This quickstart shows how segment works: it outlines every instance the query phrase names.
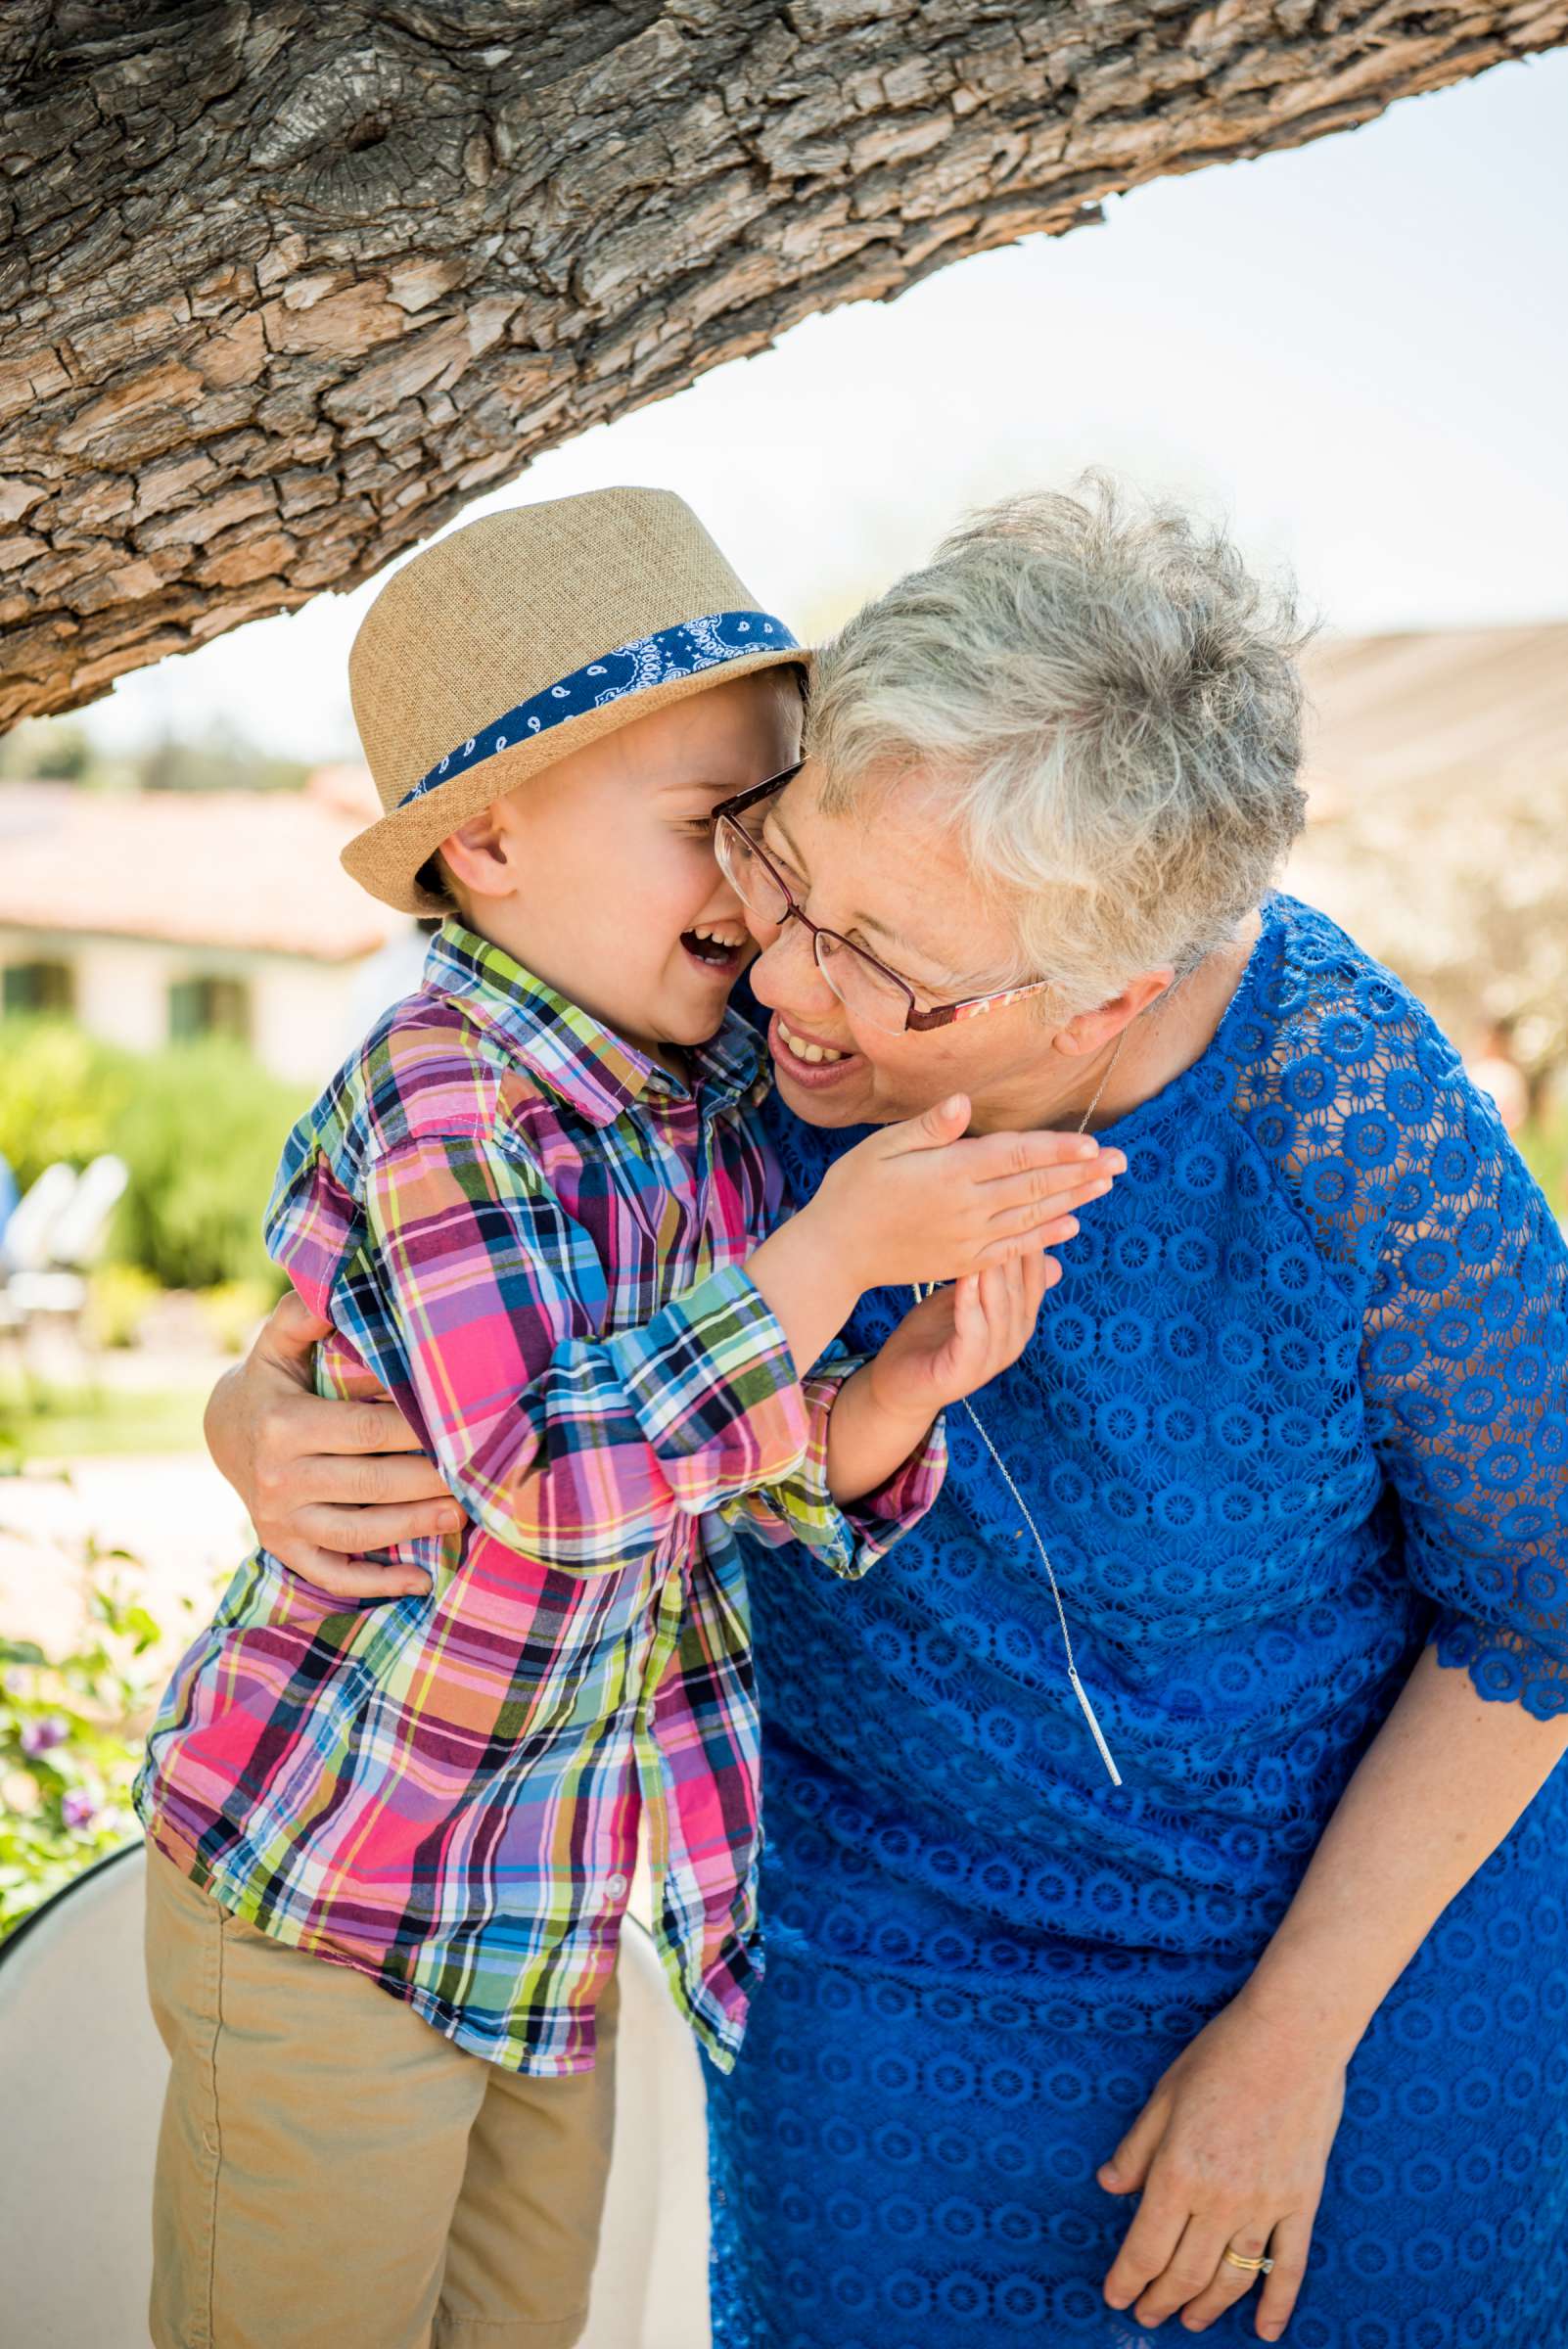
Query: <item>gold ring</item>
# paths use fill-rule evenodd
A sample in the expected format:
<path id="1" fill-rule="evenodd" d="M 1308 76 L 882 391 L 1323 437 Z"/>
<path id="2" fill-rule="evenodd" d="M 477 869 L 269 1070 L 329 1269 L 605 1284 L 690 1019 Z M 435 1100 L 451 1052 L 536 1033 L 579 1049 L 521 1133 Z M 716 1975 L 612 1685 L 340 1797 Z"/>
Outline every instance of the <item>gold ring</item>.
<path id="1" fill-rule="evenodd" d="M 1249 2257 L 1239 2254 L 1227 2247 L 1222 2255 L 1224 2260 L 1240 2270 L 1250 2273 L 1270 2273 L 1274 2262 L 1268 2256 Z"/>

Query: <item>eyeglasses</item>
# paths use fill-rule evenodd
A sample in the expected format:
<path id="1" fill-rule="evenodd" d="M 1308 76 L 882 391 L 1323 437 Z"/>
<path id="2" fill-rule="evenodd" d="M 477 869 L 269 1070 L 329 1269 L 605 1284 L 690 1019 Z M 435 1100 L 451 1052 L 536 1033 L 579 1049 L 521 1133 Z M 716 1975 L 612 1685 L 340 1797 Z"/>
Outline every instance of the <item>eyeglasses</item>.
<path id="1" fill-rule="evenodd" d="M 715 851 L 717 862 L 746 907 L 772 928 L 797 919 L 810 936 L 816 967 L 833 993 L 853 1016 L 887 1034 L 935 1030 L 1050 990 L 1054 982 L 1041 981 L 925 1009 L 918 1008 L 912 986 L 861 946 L 810 920 L 774 863 L 739 819 L 745 812 L 781 791 L 801 770 L 799 763 L 721 804 L 715 811 Z"/>

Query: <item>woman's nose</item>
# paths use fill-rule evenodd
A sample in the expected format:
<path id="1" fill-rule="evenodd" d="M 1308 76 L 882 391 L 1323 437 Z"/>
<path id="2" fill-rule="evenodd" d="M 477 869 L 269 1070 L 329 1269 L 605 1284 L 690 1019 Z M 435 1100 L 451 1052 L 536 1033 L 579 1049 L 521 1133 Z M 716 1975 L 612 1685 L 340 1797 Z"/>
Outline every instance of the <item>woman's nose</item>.
<path id="1" fill-rule="evenodd" d="M 811 936 L 798 920 L 789 917 L 761 942 L 761 950 L 751 974 L 753 988 L 771 1008 L 782 1009 L 787 1003 L 805 1016 L 813 1005 L 818 1010 L 837 1001 L 815 960 Z"/>

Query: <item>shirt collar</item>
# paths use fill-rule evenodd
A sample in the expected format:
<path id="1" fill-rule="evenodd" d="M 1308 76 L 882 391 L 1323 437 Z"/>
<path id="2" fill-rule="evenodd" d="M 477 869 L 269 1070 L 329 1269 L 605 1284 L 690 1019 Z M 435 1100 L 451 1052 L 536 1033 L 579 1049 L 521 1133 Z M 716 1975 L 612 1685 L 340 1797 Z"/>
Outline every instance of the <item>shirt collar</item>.
<path id="1" fill-rule="evenodd" d="M 500 1041 L 511 1056 L 555 1094 L 601 1129 L 643 1099 L 686 1100 L 689 1089 L 659 1064 L 457 919 L 449 917 L 431 941 L 422 983 L 425 990 L 454 1003 Z M 757 1103 L 770 1086 L 761 1040 L 733 1010 L 728 1010 L 717 1036 L 687 1051 L 699 1102 L 709 1111 L 746 1097 Z"/>

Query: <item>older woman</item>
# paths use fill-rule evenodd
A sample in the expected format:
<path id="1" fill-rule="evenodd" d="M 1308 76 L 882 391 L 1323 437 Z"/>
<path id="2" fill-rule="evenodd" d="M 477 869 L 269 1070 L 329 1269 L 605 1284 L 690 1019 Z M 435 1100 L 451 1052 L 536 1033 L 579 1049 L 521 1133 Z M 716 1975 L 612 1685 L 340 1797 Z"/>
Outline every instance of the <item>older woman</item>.
<path id="1" fill-rule="evenodd" d="M 979 1128 L 1089 1125 L 1126 1151 L 1128 1174 L 1085 1217 L 1027 1354 L 951 1425 L 948 1485 L 928 1523 L 852 1589 L 767 1554 L 753 1577 L 766 1735 L 768 1974 L 734 2076 L 714 2086 L 716 2335 L 726 2349 L 955 2349 L 1015 2338 L 1124 2349 L 1170 2317 L 1222 2340 L 1291 2331 L 1302 2349 L 1545 2349 L 1568 2342 L 1568 1777 L 1549 1775 L 1568 1739 L 1564 1248 L 1495 1115 L 1418 1003 L 1319 913 L 1268 891 L 1301 816 L 1293 626 L 1216 536 L 1098 491 L 1002 505 L 861 614 L 820 659 L 804 767 L 731 806 L 718 845 L 763 949 L 753 973 L 779 1077 L 775 1136 L 801 1192 L 862 1128 L 966 1090 Z M 300 1508 L 333 1485 L 276 1410 L 260 1366 L 228 1397 L 221 1450 L 271 1463 L 263 1536 L 300 1549 Z M 908 1300 L 866 1299 L 850 1337 L 878 1344 Z M 397 1507 L 367 1522 L 378 1543 L 418 1522 Z"/>

